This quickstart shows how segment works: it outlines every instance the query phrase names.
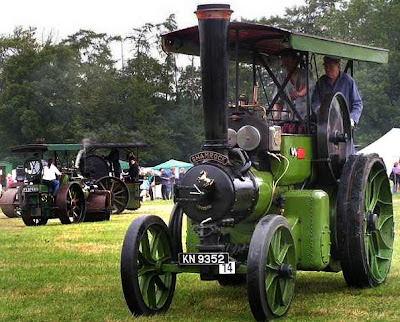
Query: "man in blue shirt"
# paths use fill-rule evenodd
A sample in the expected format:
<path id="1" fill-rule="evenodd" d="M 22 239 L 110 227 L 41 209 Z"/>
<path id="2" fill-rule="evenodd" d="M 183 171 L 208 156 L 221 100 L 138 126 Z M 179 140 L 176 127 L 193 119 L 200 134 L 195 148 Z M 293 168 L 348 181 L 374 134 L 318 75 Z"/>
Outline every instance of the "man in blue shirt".
<path id="1" fill-rule="evenodd" d="M 325 95 L 331 93 L 341 92 L 344 96 L 346 98 L 350 114 L 351 122 L 352 127 L 359 123 L 359 121 L 363 107 L 361 98 L 356 84 L 353 78 L 340 70 L 340 59 L 334 57 L 324 56 L 324 63 L 325 75 L 321 76 L 317 82 L 312 97 L 312 107 L 314 112 L 316 113 L 320 106 L 322 100 Z"/>

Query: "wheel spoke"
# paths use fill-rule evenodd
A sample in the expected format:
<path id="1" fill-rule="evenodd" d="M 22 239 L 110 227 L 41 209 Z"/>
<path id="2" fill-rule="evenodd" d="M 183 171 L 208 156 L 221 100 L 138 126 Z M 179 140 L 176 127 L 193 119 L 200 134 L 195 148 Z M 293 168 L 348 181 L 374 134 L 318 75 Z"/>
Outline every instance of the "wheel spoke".
<path id="1" fill-rule="evenodd" d="M 150 251 L 152 258 L 157 259 L 157 258 L 161 258 L 164 254 L 162 245 L 160 245 L 160 242 L 162 238 L 162 233 L 158 232 L 155 234 L 150 246 Z"/>
<path id="2" fill-rule="evenodd" d="M 292 280 L 286 279 L 285 281 L 284 279 L 282 294 L 282 302 L 285 306 L 289 304 L 290 304 L 291 296 L 293 290 L 292 289 L 292 284 L 293 286 Z"/>
<path id="3" fill-rule="evenodd" d="M 143 285 L 141 290 L 142 292 L 143 298 L 148 307 L 154 309 L 156 308 L 156 302 L 155 289 L 154 276 L 152 275 L 150 276 L 144 276 L 143 278 L 144 280 Z"/>
<path id="4" fill-rule="evenodd" d="M 267 297 L 269 305 L 273 308 L 275 301 L 279 280 L 278 278 L 273 278 L 269 285 L 269 286 L 266 290 Z"/>
<path id="5" fill-rule="evenodd" d="M 141 277 L 145 278 L 149 278 L 149 276 L 151 276 L 155 274 L 155 268 L 153 267 L 148 266 L 144 266 L 138 270 L 138 276 Z"/>
<path id="6" fill-rule="evenodd" d="M 381 232 L 381 230 L 385 230 L 385 226 L 388 225 L 390 225 L 389 229 L 390 228 L 391 230 L 393 218 L 393 215 L 385 216 L 381 215 L 383 216 L 379 216 L 378 228 Z M 392 221 L 389 221 L 390 220 Z"/>
<path id="7" fill-rule="evenodd" d="M 267 293 L 268 293 L 275 279 L 276 281 L 278 274 L 275 270 L 276 269 L 272 269 L 268 272 L 267 270 L 265 273 L 265 286 Z"/>
<path id="8" fill-rule="evenodd" d="M 282 290 L 282 285 L 283 281 L 280 279 L 278 279 L 277 286 L 275 294 L 275 303 L 276 309 L 280 306 L 284 305 L 283 301 Z"/>
<path id="9" fill-rule="evenodd" d="M 386 180 L 386 177 L 382 176 L 378 177 L 375 176 L 376 179 L 373 182 L 373 186 L 372 184 L 373 190 L 373 192 L 372 199 L 369 206 L 368 211 L 374 211 L 378 201 L 379 201 L 380 193 L 384 180 Z"/>
<path id="10" fill-rule="evenodd" d="M 155 283 L 159 289 L 160 291 L 164 291 L 168 290 L 168 289 L 164 282 L 160 277 L 159 275 L 156 275 L 154 278 Z"/>
<path id="11" fill-rule="evenodd" d="M 285 244 L 282 248 L 277 258 L 277 262 L 279 263 L 283 263 L 286 256 L 288 252 L 288 250 L 293 246 L 289 244 Z"/>
<path id="12" fill-rule="evenodd" d="M 154 262 L 153 258 L 151 256 L 150 245 L 149 240 L 148 231 L 145 231 L 142 237 L 141 242 L 140 244 L 142 253 L 146 260 L 150 262 Z"/>
<path id="13" fill-rule="evenodd" d="M 120 191 L 113 192 L 114 197 L 115 196 L 120 195 L 120 194 L 125 192 L 125 190 L 118 190 Z"/>
<path id="14" fill-rule="evenodd" d="M 391 243 L 387 241 L 387 236 L 384 237 L 384 233 L 383 235 L 381 231 L 377 231 L 373 233 L 376 235 L 378 247 L 381 248 L 390 249 L 390 251 L 393 247 L 393 245 L 389 244 Z M 392 239 L 392 236 L 388 237 Z"/>
<path id="15" fill-rule="evenodd" d="M 269 253 L 271 254 L 271 260 L 269 263 L 273 265 L 278 265 L 282 264 L 278 261 L 278 257 L 280 253 L 280 249 L 281 245 L 280 246 L 281 240 L 281 231 L 278 229 L 273 236 L 272 239 L 269 249 Z"/>
<path id="16" fill-rule="evenodd" d="M 138 260 L 141 265 L 144 265 L 149 264 L 149 263 L 141 251 L 138 251 Z"/>
<path id="17" fill-rule="evenodd" d="M 116 199 L 112 200 L 115 201 L 113 202 L 119 205 L 122 206 L 126 205 L 124 203 Z"/>
<path id="18" fill-rule="evenodd" d="M 111 183 L 111 186 L 109 190 L 111 191 L 115 190 L 114 189 L 115 184 L 113 180 Z"/>
<path id="19" fill-rule="evenodd" d="M 382 277 L 379 268 L 378 264 L 378 260 L 376 256 L 371 256 L 370 259 L 370 268 L 373 275 L 377 280 L 382 279 Z"/>

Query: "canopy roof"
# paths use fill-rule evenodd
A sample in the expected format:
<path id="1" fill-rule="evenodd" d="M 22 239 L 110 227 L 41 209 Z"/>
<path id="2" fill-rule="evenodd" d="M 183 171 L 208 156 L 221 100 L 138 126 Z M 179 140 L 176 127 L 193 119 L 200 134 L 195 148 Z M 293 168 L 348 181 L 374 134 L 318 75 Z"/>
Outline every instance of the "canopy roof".
<path id="1" fill-rule="evenodd" d="M 18 146 L 10 148 L 12 152 L 30 152 L 35 153 L 35 152 L 58 151 L 78 151 L 82 149 L 82 144 L 26 144 Z M 93 142 L 88 145 L 89 148 L 95 148 L 93 149 L 102 148 L 109 148 L 107 149 L 116 148 L 123 148 L 128 149 L 145 147 L 149 146 L 146 144 L 141 142 L 131 143 L 101 143 Z"/>
<path id="2" fill-rule="evenodd" d="M 153 167 L 152 169 L 156 170 L 165 169 L 169 169 L 173 167 L 177 169 L 182 168 L 183 168 L 187 169 L 192 167 L 193 165 L 193 164 L 185 162 L 172 159 Z"/>
<path id="3" fill-rule="evenodd" d="M 88 147 L 93 148 L 110 148 L 108 149 L 115 148 L 129 149 L 132 148 L 139 148 L 148 147 L 148 144 L 142 142 L 128 143 L 100 143 L 92 142 L 94 143 L 89 143 Z"/>
<path id="4" fill-rule="evenodd" d="M 239 44 L 239 53 L 240 61 L 252 62 L 253 58 L 253 52 L 257 51 L 262 54 L 272 55 L 276 55 L 286 48 L 290 48 L 296 50 L 324 55 L 337 56 L 347 59 L 380 63 L 387 63 L 388 59 L 388 50 L 384 49 L 355 44 L 299 33 L 265 25 L 248 23 L 230 22 L 229 47 L 231 59 L 235 57 L 235 41 L 238 32 Z M 195 26 L 162 35 L 162 45 L 165 52 L 172 53 L 180 53 L 199 56 L 199 37 L 198 26 Z"/>

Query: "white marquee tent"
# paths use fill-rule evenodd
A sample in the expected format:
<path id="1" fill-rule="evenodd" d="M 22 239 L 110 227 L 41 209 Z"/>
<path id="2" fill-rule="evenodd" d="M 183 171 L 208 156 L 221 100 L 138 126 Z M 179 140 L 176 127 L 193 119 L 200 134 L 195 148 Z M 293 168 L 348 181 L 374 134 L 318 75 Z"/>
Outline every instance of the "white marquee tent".
<path id="1" fill-rule="evenodd" d="M 363 149 L 358 152 L 359 153 L 367 154 L 372 153 L 378 153 L 385 163 L 387 170 L 388 175 L 389 175 L 393 166 L 394 162 L 399 161 L 400 157 L 400 128 L 393 128 L 380 138 Z"/>

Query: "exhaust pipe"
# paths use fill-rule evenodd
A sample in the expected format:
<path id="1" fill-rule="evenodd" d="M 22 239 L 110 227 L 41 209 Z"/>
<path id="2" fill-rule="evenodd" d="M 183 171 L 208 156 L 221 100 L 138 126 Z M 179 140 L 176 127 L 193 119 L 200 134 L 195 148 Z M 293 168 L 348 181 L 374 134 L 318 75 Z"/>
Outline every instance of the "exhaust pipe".
<path id="1" fill-rule="evenodd" d="M 228 51 L 229 29 L 230 15 L 234 11 L 230 10 L 230 5 L 222 4 L 210 4 L 208 5 L 198 5 L 196 13 L 198 20 L 200 44 L 200 53 L 202 76 L 202 85 L 203 105 L 205 128 L 205 141 L 203 145 L 203 150 L 208 150 L 221 151 L 228 149 L 227 134 L 227 125 L 228 121 L 227 108 L 227 94 L 229 66 Z"/>

